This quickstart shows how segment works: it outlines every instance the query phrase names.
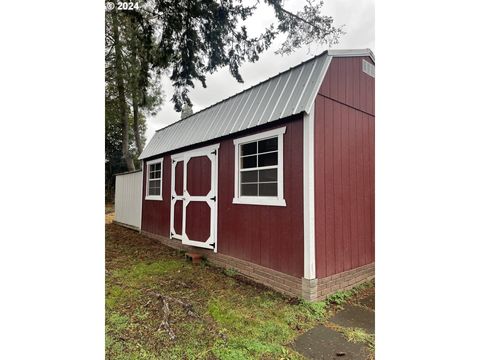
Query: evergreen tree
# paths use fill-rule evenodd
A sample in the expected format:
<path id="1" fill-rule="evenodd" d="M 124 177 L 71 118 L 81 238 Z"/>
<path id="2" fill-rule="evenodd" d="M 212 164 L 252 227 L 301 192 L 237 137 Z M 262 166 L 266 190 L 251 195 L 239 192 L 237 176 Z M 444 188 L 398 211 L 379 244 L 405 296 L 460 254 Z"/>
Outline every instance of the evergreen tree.
<path id="1" fill-rule="evenodd" d="M 273 40 L 282 34 L 286 37 L 277 54 L 289 53 L 302 46 L 314 43 L 331 45 L 338 42 L 342 29 L 334 26 L 332 17 L 321 15 L 322 0 L 307 0 L 302 10 L 293 13 L 285 8 L 282 0 L 262 0 L 274 10 L 275 19 L 259 36 L 251 37 L 242 22 L 256 13 L 260 0 L 247 6 L 245 0 L 138 0 L 138 8 L 122 11 L 106 11 L 106 84 L 114 89 L 119 118 L 122 125 L 122 155 L 129 170 L 134 170 L 134 157 L 130 149 L 129 116 L 131 111 L 133 120 L 133 133 L 137 156 L 142 151 L 143 145 L 139 127 L 139 117 L 158 111 L 162 100 L 159 78 L 167 72 L 175 91 L 172 99 L 176 111 L 181 111 L 184 106 L 192 106 L 188 93 L 194 86 L 194 81 L 198 81 L 206 88 L 206 74 L 214 72 L 223 67 L 228 67 L 232 76 L 239 82 L 243 82 L 239 69 L 244 62 L 256 62 L 262 53 L 271 46 Z"/>

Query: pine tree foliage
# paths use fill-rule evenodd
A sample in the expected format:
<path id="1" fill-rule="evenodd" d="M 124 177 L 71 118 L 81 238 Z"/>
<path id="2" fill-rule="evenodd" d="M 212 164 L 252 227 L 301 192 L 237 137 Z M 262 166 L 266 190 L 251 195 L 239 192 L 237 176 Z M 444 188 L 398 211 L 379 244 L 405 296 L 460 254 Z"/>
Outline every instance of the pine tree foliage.
<path id="1" fill-rule="evenodd" d="M 197 82 L 206 87 L 206 76 L 224 67 L 228 68 L 232 76 L 239 82 L 243 82 L 240 70 L 242 64 L 259 60 L 261 54 L 269 48 L 274 40 L 282 34 L 285 39 L 276 53 L 287 54 L 305 45 L 317 44 L 328 45 L 336 44 L 343 33 L 342 28 L 333 26 L 333 17 L 322 15 L 323 0 L 308 0 L 300 11 L 292 12 L 287 9 L 283 0 L 138 0 L 138 8 L 123 11 L 115 10 L 106 12 L 105 58 L 106 62 L 106 85 L 112 88 L 110 100 L 115 99 L 123 125 L 123 156 L 127 161 L 130 156 L 130 135 L 127 128 L 129 116 L 133 117 L 133 133 L 137 156 L 143 147 L 138 118 L 157 112 L 162 104 L 163 98 L 159 80 L 164 75 L 168 76 L 174 88 L 172 99 L 176 111 L 180 112 L 185 106 L 192 107 L 189 93 Z M 259 35 L 251 36 L 244 22 L 256 14 L 262 2 L 273 9 L 274 19 Z"/>
<path id="2" fill-rule="evenodd" d="M 261 54 L 270 47 L 273 40 L 281 34 L 286 34 L 286 39 L 277 53 L 289 53 L 302 46 L 314 43 L 330 45 L 337 43 L 343 33 L 342 29 L 334 26 L 332 17 L 321 15 L 322 0 L 308 0 L 302 10 L 294 13 L 285 8 L 282 0 L 266 0 L 262 1 L 273 8 L 276 19 L 259 36 L 250 36 L 243 22 L 255 14 L 260 1 L 232 0 L 145 0 L 140 2 L 139 8 L 128 12 L 142 30 L 140 37 L 148 50 L 152 68 L 158 71 L 168 71 L 170 79 L 175 90 L 172 100 L 177 111 L 181 111 L 184 104 L 192 105 L 188 93 L 195 85 L 195 81 L 206 87 L 206 74 L 214 72 L 223 67 L 228 67 L 232 76 L 239 82 L 244 82 L 240 73 L 240 66 L 245 62 L 256 62 Z"/>

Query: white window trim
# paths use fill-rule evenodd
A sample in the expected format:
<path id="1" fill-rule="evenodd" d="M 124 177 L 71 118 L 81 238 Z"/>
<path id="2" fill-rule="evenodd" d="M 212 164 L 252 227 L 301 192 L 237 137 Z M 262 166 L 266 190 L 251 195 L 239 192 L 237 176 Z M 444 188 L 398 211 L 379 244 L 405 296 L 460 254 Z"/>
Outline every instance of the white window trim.
<path id="1" fill-rule="evenodd" d="M 240 138 L 233 140 L 235 151 L 235 163 L 234 186 L 234 197 L 232 203 L 235 204 L 261 205 L 272 206 L 287 206 L 284 197 L 284 172 L 283 149 L 283 136 L 286 130 L 286 126 L 268 131 Z M 239 146 L 246 143 L 273 137 L 278 136 L 278 179 L 277 177 L 278 188 L 277 197 L 265 197 L 239 196 L 239 161 L 240 157 L 239 152 Z"/>
<path id="2" fill-rule="evenodd" d="M 159 201 L 163 200 L 163 177 L 164 173 L 163 164 L 163 158 L 152 160 L 146 162 L 146 185 L 145 200 L 155 200 Z M 150 172 L 149 170 L 149 166 L 158 163 L 162 164 L 161 165 L 161 169 L 160 186 L 160 195 L 150 195 L 148 194 L 149 190 L 149 176 Z"/>

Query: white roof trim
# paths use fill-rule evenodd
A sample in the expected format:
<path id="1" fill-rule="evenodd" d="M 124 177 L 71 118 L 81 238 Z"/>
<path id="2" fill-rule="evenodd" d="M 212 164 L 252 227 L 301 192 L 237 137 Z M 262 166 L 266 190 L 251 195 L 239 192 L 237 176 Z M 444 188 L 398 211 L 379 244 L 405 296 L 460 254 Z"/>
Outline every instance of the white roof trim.
<path id="1" fill-rule="evenodd" d="M 328 50 L 328 55 L 335 57 L 352 57 L 365 56 L 369 56 L 375 63 L 375 57 L 373 53 L 370 49 L 355 49 L 341 50 L 337 50 L 333 49 L 335 50 Z"/>

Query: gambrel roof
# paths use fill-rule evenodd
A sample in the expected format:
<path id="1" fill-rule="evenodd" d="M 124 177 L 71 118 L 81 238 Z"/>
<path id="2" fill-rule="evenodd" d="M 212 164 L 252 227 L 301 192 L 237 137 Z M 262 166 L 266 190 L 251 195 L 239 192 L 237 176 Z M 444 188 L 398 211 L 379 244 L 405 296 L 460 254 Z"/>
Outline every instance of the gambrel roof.
<path id="1" fill-rule="evenodd" d="M 304 112 L 308 113 L 318 92 L 332 57 L 370 56 L 374 62 L 373 53 L 368 49 L 360 50 L 328 50 L 294 67 L 200 111 L 157 131 L 145 148 L 139 158 L 144 159 L 188 146 L 201 143 L 268 123 L 293 115 Z"/>

